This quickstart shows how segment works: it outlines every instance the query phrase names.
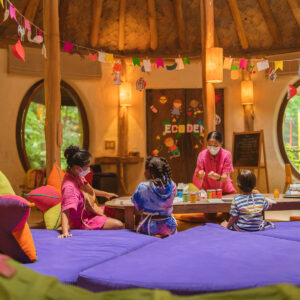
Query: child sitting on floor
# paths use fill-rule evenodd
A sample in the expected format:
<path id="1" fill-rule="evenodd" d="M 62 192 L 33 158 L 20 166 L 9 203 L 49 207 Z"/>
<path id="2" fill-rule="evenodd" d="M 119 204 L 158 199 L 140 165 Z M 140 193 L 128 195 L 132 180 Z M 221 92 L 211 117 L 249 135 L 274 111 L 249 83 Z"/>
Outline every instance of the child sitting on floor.
<path id="1" fill-rule="evenodd" d="M 138 211 L 143 211 L 141 220 L 136 231 L 143 233 L 160 237 L 165 237 L 174 234 L 178 230 L 176 229 L 177 223 L 172 215 L 173 207 L 173 200 L 176 194 L 176 185 L 171 178 L 171 169 L 165 158 L 156 156 L 149 156 L 146 161 L 145 166 L 145 177 L 147 181 L 140 183 L 131 199 Z"/>
<path id="2" fill-rule="evenodd" d="M 272 223 L 268 221 L 263 219 L 263 211 L 269 209 L 272 204 L 268 201 L 259 193 L 253 193 L 253 190 L 256 185 L 256 176 L 252 171 L 248 170 L 242 170 L 238 175 L 237 180 L 237 184 L 241 192 L 241 194 L 235 196 L 232 202 L 230 213 L 230 218 L 228 224 L 221 224 L 231 230 L 236 231 L 258 231 L 270 226 L 275 227 Z"/>

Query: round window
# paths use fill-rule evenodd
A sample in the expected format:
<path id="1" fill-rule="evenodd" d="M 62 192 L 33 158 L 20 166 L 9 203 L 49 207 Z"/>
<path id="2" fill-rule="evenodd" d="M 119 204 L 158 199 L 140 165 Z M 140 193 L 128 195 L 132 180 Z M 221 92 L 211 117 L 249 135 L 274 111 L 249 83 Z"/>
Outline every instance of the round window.
<path id="1" fill-rule="evenodd" d="M 46 165 L 46 154 L 45 133 L 44 129 L 45 121 L 45 106 L 44 85 L 42 80 L 30 88 L 26 94 L 19 109 L 16 132 L 17 142 L 19 153 L 23 166 L 26 171 L 31 168 L 45 169 Z M 85 111 L 80 99 L 76 92 L 65 82 L 61 82 L 61 120 L 63 131 L 63 142 L 61 154 L 61 165 L 62 169 L 66 169 L 66 162 L 63 153 L 65 148 L 70 145 L 77 145 L 88 150 L 88 124 Z"/>

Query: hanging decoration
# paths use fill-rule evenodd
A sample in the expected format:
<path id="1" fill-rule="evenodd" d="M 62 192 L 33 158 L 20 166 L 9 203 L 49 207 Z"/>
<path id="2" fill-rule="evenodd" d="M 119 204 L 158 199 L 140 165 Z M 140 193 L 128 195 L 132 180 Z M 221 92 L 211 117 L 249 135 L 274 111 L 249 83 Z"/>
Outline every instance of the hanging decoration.
<path id="1" fill-rule="evenodd" d="M 89 56 L 92 61 L 96 61 L 98 58 L 98 54 L 97 53 L 93 55 L 94 54 L 89 53 Z"/>
<path id="2" fill-rule="evenodd" d="M 276 72 L 279 68 L 282 72 L 283 70 L 283 61 L 282 60 L 280 61 L 275 61 L 274 64 L 275 65 L 274 68 Z"/>
<path id="3" fill-rule="evenodd" d="M 104 63 L 106 62 L 106 57 L 104 52 L 102 52 L 98 51 L 98 61 Z"/>
<path id="4" fill-rule="evenodd" d="M 215 116 L 215 125 L 220 125 L 221 123 L 221 118 L 217 113 Z"/>
<path id="5" fill-rule="evenodd" d="M 146 72 L 150 72 L 152 71 L 151 64 L 151 63 L 150 59 L 144 59 L 143 62 L 144 71 Z"/>
<path id="6" fill-rule="evenodd" d="M 116 85 L 121 85 L 122 83 L 121 74 L 119 73 L 114 72 L 113 75 L 113 84 Z"/>
<path id="7" fill-rule="evenodd" d="M 257 62 L 257 69 L 258 71 L 262 71 L 267 69 L 269 68 L 269 64 L 268 60 L 262 60 L 264 61 Z"/>
<path id="8" fill-rule="evenodd" d="M 133 65 L 133 66 L 137 66 L 135 65 L 140 66 L 140 58 L 133 57 L 132 59 Z"/>
<path id="9" fill-rule="evenodd" d="M 151 105 L 150 108 L 153 113 L 158 113 L 158 112 L 157 108 L 153 105 Z"/>
<path id="10" fill-rule="evenodd" d="M 3 8 L 4 8 L 3 0 L 0 0 L 0 2 Z"/>
<path id="11" fill-rule="evenodd" d="M 182 58 L 178 57 L 180 58 L 176 58 L 175 61 L 177 65 L 176 70 L 183 70 L 184 68 L 184 64 Z"/>
<path id="12" fill-rule="evenodd" d="M 231 70 L 231 78 L 232 80 L 236 80 L 239 79 L 239 70 L 237 66 L 236 65 L 232 65 Z"/>
<path id="13" fill-rule="evenodd" d="M 255 65 L 249 65 L 249 74 L 255 74 L 256 73 L 254 69 L 255 67 Z"/>
<path id="14" fill-rule="evenodd" d="M 25 18 L 24 21 L 25 29 L 27 29 L 30 33 L 31 29 L 31 26 L 29 21 Z"/>
<path id="15" fill-rule="evenodd" d="M 113 67 L 113 72 L 121 72 L 122 70 L 122 65 L 120 60 L 116 60 Z"/>
<path id="16" fill-rule="evenodd" d="M 166 102 L 168 101 L 166 96 L 162 96 L 159 98 L 159 102 L 162 104 L 168 103 Z"/>
<path id="17" fill-rule="evenodd" d="M 241 59 L 240 62 L 239 68 L 242 69 L 247 69 L 247 65 L 248 61 L 247 59 Z"/>
<path id="18" fill-rule="evenodd" d="M 190 62 L 189 57 L 185 57 L 183 60 L 184 66 L 186 64 L 190 64 Z"/>
<path id="19" fill-rule="evenodd" d="M 145 82 L 144 78 L 140 77 L 136 82 L 136 90 L 141 91 L 143 91 L 144 90 L 146 86 L 146 82 Z"/>
<path id="20" fill-rule="evenodd" d="M 177 65 L 176 61 L 173 65 L 167 65 L 166 68 L 168 70 L 175 70 L 177 66 Z"/>
<path id="21" fill-rule="evenodd" d="M 271 68 L 269 71 L 269 75 L 268 75 L 270 79 L 274 82 L 276 80 L 277 76 L 276 71 L 275 70 Z"/>
<path id="22" fill-rule="evenodd" d="M 105 53 L 105 62 L 108 63 L 114 63 L 114 55 L 110 53 Z"/>
<path id="23" fill-rule="evenodd" d="M 18 39 L 17 43 L 13 46 L 12 51 L 14 56 L 19 59 L 25 62 L 25 52 L 23 47 L 20 41 L 20 39 Z"/>
<path id="24" fill-rule="evenodd" d="M 287 98 L 289 100 L 295 96 L 296 95 L 300 95 L 300 88 L 297 88 L 292 85 L 288 85 L 288 89 Z"/>
<path id="25" fill-rule="evenodd" d="M 164 67 L 164 63 L 162 58 L 160 58 L 156 59 L 157 70 L 159 67 L 165 68 Z"/>
<path id="26" fill-rule="evenodd" d="M 67 52 L 71 54 L 73 50 L 74 45 L 72 43 L 66 42 L 65 43 L 63 48 L 63 52 Z"/>
<path id="27" fill-rule="evenodd" d="M 21 41 L 23 42 L 24 41 L 25 29 L 25 28 L 20 25 L 18 25 L 18 36 L 19 36 Z"/>
<path id="28" fill-rule="evenodd" d="M 9 9 L 6 9 L 4 13 L 3 22 L 4 22 L 8 19 L 9 15 Z"/>
<path id="29" fill-rule="evenodd" d="M 229 57 L 225 57 L 224 60 L 223 64 L 223 68 L 226 69 L 230 70 L 231 69 L 231 65 L 232 65 L 233 58 Z"/>
<path id="30" fill-rule="evenodd" d="M 15 20 L 17 23 L 16 13 L 15 8 L 11 3 L 9 6 L 10 18 Z"/>
<path id="31" fill-rule="evenodd" d="M 42 50 L 42 54 L 45 59 L 47 59 L 47 55 L 45 43 L 43 43 Z"/>

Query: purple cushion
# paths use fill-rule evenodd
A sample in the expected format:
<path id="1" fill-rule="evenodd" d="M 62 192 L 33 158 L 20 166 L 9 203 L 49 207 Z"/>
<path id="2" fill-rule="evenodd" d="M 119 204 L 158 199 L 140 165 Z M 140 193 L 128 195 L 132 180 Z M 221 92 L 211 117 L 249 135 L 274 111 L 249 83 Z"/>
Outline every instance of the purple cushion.
<path id="1" fill-rule="evenodd" d="M 29 268 L 42 274 L 56 277 L 63 283 L 76 284 L 79 272 L 92 266 L 119 256 L 153 242 L 159 240 L 153 237 L 137 234 L 128 230 L 96 230 L 92 231 L 86 230 L 71 230 L 73 237 L 64 239 L 58 239 L 59 232 L 52 230 L 44 230 L 32 229 L 32 233 L 38 253 L 38 259 L 36 263 L 29 265 L 25 265 Z"/>
<path id="2" fill-rule="evenodd" d="M 291 241 L 253 234 L 235 232 L 211 226 L 200 226 L 195 228 L 185 231 L 122 256 L 103 263 L 81 272 L 78 281 L 78 285 L 93 291 L 99 291 L 139 287 L 157 289 L 165 289 L 180 294 L 188 294 L 249 288 L 285 282 L 300 286 L 300 243 Z"/>

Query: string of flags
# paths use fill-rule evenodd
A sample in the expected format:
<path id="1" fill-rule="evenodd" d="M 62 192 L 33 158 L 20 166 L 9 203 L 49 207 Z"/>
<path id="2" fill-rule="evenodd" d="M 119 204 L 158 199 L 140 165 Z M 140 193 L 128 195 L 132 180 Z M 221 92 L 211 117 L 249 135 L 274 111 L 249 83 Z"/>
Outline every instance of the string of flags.
<path id="1" fill-rule="evenodd" d="M 15 20 L 18 26 L 17 28 L 18 40 L 12 49 L 13 55 L 25 62 L 25 51 L 22 45 L 25 39 L 25 35 L 27 30 L 27 40 L 32 43 L 42 44 L 41 53 L 46 60 L 47 58 L 47 52 L 43 36 L 47 33 L 24 17 L 16 7 L 12 4 L 10 0 L 0 0 L 0 3 L 4 9 L 4 17 L 2 23 L 6 21 L 9 17 Z M 262 59 L 255 62 L 244 58 L 238 59 L 230 57 L 224 57 L 223 65 L 223 69 L 231 71 L 231 80 L 239 79 L 240 70 L 247 70 L 250 75 L 255 74 L 256 70 L 259 72 L 268 70 L 268 77 L 274 82 L 277 77 L 277 71 L 279 70 L 283 71 L 284 67 L 284 61 L 298 61 L 298 76 L 300 76 L 300 59 L 270 61 L 266 59 Z M 116 86 L 122 84 L 122 67 L 121 60 L 122 56 L 97 50 L 66 41 L 62 41 L 62 51 L 70 54 L 74 53 L 74 48 L 87 50 L 89 53 L 89 57 L 93 62 L 110 63 L 113 65 L 113 82 Z M 190 57 L 185 57 L 181 58 L 179 54 L 178 58 L 174 58 L 174 63 L 167 65 L 163 58 L 149 59 L 148 56 L 145 60 L 138 57 L 132 57 L 132 66 L 140 68 L 142 72 L 151 72 L 161 68 L 169 71 L 176 70 L 183 70 L 186 65 L 190 65 Z M 136 86 L 138 90 L 142 90 L 145 88 L 146 84 L 142 77 L 137 80 Z"/>

